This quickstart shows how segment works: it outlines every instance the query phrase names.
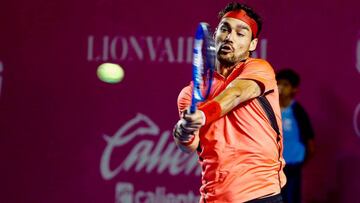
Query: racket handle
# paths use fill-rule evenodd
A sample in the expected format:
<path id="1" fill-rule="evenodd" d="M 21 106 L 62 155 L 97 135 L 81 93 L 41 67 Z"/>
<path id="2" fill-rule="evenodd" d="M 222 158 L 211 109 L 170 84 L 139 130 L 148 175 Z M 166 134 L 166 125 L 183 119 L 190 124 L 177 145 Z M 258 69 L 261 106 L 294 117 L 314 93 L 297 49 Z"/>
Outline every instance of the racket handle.
<path id="1" fill-rule="evenodd" d="M 191 114 L 195 113 L 196 109 L 196 105 L 194 104 L 193 103 L 190 107 L 190 114 Z"/>

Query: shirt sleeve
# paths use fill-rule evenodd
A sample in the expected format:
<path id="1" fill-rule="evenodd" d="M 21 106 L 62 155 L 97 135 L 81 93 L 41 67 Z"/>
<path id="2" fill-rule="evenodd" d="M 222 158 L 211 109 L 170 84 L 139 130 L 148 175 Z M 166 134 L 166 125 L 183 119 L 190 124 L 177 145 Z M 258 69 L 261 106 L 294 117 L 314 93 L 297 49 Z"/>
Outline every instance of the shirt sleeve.
<path id="1" fill-rule="evenodd" d="M 240 79 L 247 79 L 256 81 L 259 85 L 261 89 L 262 94 L 275 88 L 277 88 L 277 85 L 274 71 L 270 64 L 264 60 L 260 59 L 253 59 L 245 63 L 244 68 L 241 73 L 237 78 Z"/>
<path id="2" fill-rule="evenodd" d="M 179 94 L 177 101 L 177 104 L 179 115 L 181 115 L 181 112 L 185 111 L 191 104 L 191 100 L 192 86 L 190 85 L 182 89 L 182 90 Z"/>

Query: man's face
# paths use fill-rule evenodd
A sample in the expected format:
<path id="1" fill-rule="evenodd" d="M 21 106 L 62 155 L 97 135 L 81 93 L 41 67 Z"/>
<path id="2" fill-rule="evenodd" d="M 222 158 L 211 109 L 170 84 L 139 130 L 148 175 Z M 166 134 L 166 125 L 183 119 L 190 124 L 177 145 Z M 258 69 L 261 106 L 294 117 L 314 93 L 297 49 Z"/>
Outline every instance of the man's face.
<path id="1" fill-rule="evenodd" d="M 215 46 L 216 44 L 217 57 L 221 65 L 230 66 L 234 65 L 240 61 L 245 59 L 249 57 L 250 51 L 255 50 L 257 43 L 257 38 L 252 40 L 252 32 L 250 26 L 244 22 L 240 20 L 232 18 L 223 18 L 220 22 L 217 28 L 215 35 Z"/>
<path id="2" fill-rule="evenodd" d="M 297 88 L 293 87 L 289 81 L 285 79 L 279 79 L 277 82 L 279 93 L 280 99 L 281 99 L 291 98 L 292 99 L 295 95 L 297 91 Z"/>

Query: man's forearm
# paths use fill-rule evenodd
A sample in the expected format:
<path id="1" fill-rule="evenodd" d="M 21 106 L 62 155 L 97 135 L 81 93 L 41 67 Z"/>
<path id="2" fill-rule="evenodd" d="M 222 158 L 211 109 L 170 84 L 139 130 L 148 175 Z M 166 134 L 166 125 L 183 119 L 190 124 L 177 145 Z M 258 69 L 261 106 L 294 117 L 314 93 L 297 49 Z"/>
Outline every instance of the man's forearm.
<path id="1" fill-rule="evenodd" d="M 203 112 L 205 116 L 204 120 L 206 125 L 214 121 L 223 116 L 229 112 L 241 103 L 242 103 L 258 96 L 261 94 L 261 90 L 259 86 L 255 81 L 251 80 L 242 80 L 238 79 L 233 81 L 226 89 L 212 100 L 207 102 L 198 109 Z"/>
<path id="2" fill-rule="evenodd" d="M 218 102 L 220 104 L 221 108 L 221 116 L 223 116 L 236 107 L 240 104 L 254 98 L 261 95 L 261 90 L 259 86 L 255 81 L 251 80 L 236 79 L 231 83 L 230 83 L 228 87 L 221 93 L 216 97 L 215 96 L 214 101 Z"/>

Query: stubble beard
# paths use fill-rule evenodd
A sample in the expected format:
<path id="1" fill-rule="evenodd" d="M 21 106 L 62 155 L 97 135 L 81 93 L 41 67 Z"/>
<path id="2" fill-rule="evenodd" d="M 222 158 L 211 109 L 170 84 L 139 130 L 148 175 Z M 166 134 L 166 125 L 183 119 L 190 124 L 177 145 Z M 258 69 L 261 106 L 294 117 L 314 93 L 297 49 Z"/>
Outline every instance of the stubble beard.
<path id="1" fill-rule="evenodd" d="M 221 66 L 226 67 L 232 67 L 241 61 L 242 61 L 247 58 L 246 54 L 241 55 L 237 57 L 233 54 L 230 55 L 232 56 L 226 56 L 230 54 L 231 53 L 229 53 L 225 55 L 218 53 L 217 56 L 217 58 Z"/>

